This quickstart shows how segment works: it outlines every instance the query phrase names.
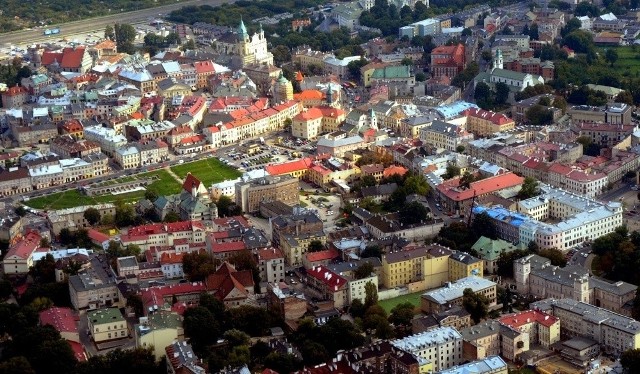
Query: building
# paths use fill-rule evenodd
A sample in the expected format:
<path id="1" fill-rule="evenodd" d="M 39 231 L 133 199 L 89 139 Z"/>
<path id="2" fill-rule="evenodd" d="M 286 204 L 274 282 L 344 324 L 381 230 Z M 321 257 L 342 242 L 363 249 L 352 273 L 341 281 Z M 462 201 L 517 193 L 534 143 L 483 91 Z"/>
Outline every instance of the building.
<path id="1" fill-rule="evenodd" d="M 251 270 L 237 271 L 232 265 L 225 261 L 218 268 L 215 273 L 208 276 L 206 280 L 206 285 L 208 292 L 212 294 L 228 308 L 240 306 L 250 302 L 254 294 L 254 282 Z"/>
<path id="2" fill-rule="evenodd" d="M 27 274 L 29 270 L 34 264 L 33 255 L 40 247 L 40 242 L 42 238 L 36 231 L 30 231 L 23 238 L 9 248 L 2 262 L 4 274 L 9 275 Z"/>
<path id="3" fill-rule="evenodd" d="M 447 46 L 438 46 L 431 51 L 431 73 L 433 78 L 439 80 L 443 77 L 446 77 L 452 79 L 464 69 L 466 65 L 465 56 L 465 47 L 462 43 L 457 45 Z"/>
<path id="4" fill-rule="evenodd" d="M 454 282 L 460 279 L 472 276 L 482 277 L 484 273 L 483 268 L 483 261 L 468 254 L 463 252 L 454 251 L 449 257 L 448 263 L 449 271 L 449 281 Z"/>
<path id="5" fill-rule="evenodd" d="M 261 26 L 257 32 L 250 36 L 242 19 L 237 29 L 226 33 L 220 36 L 213 44 L 214 48 L 218 53 L 235 56 L 240 60 L 237 67 L 242 68 L 253 64 L 264 65 L 273 65 L 273 54 L 269 51 L 266 38 L 263 30 Z"/>
<path id="6" fill-rule="evenodd" d="M 462 125 L 444 122 L 439 120 L 434 120 L 430 126 L 425 127 L 420 130 L 420 139 L 435 149 L 441 149 L 451 151 L 456 151 L 457 147 L 473 139 L 473 134 L 468 133 Z"/>
<path id="7" fill-rule="evenodd" d="M 82 309 L 94 309 L 112 305 L 119 301 L 118 290 L 116 284 L 116 277 L 111 269 L 106 257 L 100 256 L 95 256 L 90 259 L 90 266 L 85 269 L 78 274 L 69 277 L 69 289 L 71 302 L 75 310 Z"/>
<path id="8" fill-rule="evenodd" d="M 9 109 L 14 108 L 19 108 L 23 105 L 28 102 L 29 96 L 29 92 L 26 87 L 18 86 L 14 86 L 4 91 L 0 94 L 2 98 L 2 102 L 3 108 Z"/>
<path id="9" fill-rule="evenodd" d="M 182 340 L 184 333 L 182 325 L 182 319 L 180 315 L 174 312 L 160 310 L 139 319 L 139 324 L 135 325 L 135 341 L 136 347 L 145 348 L 152 348 L 156 361 L 161 359 L 166 355 L 165 347 L 169 346 L 175 341 Z M 172 357 L 167 357 L 168 361 Z"/>
<path id="10" fill-rule="evenodd" d="M 315 290 L 320 293 L 323 300 L 327 300 L 333 302 L 333 307 L 339 309 L 349 305 L 348 296 L 348 280 L 325 267 L 321 265 L 307 270 L 307 286 Z"/>
<path id="11" fill-rule="evenodd" d="M 129 333 L 127 322 L 117 308 L 103 308 L 87 312 L 88 328 L 90 334 L 96 344 L 116 339 L 121 339 L 127 337 Z"/>
<path id="12" fill-rule="evenodd" d="M 47 218 L 51 227 L 52 232 L 56 237 L 64 227 L 72 231 L 76 231 L 80 229 L 86 229 L 91 228 L 91 226 L 84 216 L 84 212 L 89 208 L 95 208 L 99 212 L 101 217 L 108 215 L 115 216 L 115 206 L 110 203 L 106 203 L 89 206 L 77 206 L 79 207 L 48 211 Z"/>
<path id="13" fill-rule="evenodd" d="M 475 108 L 471 108 L 464 111 L 462 116 L 466 116 L 466 130 L 474 134 L 474 135 L 482 137 L 492 135 L 499 132 L 503 132 L 513 130 L 515 126 L 515 121 L 503 114 L 493 112 Z"/>
<path id="14" fill-rule="evenodd" d="M 528 334 L 530 345 L 539 345 L 549 350 L 553 344 L 560 341 L 561 319 L 537 310 L 528 310 L 500 317 L 499 320 L 500 324 L 514 330 Z"/>
<path id="15" fill-rule="evenodd" d="M 568 113 L 575 122 L 586 122 L 603 123 L 627 125 L 632 124 L 632 119 L 631 114 L 633 110 L 631 106 L 624 103 L 610 103 L 604 106 L 588 106 L 586 105 L 574 106 L 567 109 L 567 115 Z"/>
<path id="16" fill-rule="evenodd" d="M 344 122 L 346 115 L 344 111 L 340 109 L 326 106 L 308 108 L 293 118 L 291 132 L 294 137 L 306 139 L 315 139 L 322 133 L 337 131 L 340 125 Z"/>
<path id="17" fill-rule="evenodd" d="M 462 356 L 463 346 L 463 342 L 462 337 L 459 332 L 450 327 L 443 327 L 427 331 L 419 334 L 411 335 L 401 339 L 392 340 L 390 343 L 397 348 L 415 355 L 421 358 L 431 361 L 433 365 L 433 370 L 440 371 L 456 366 L 463 362 Z"/>
<path id="18" fill-rule="evenodd" d="M 447 248 L 437 245 L 431 245 L 429 246 L 412 248 L 405 250 L 388 253 L 382 256 L 382 284 L 389 289 L 410 284 L 415 284 L 415 290 L 424 290 L 439 287 L 449 281 L 449 257 L 452 251 Z"/>
<path id="19" fill-rule="evenodd" d="M 527 87 L 542 84 L 545 82 L 543 77 L 539 75 L 513 71 L 504 69 L 504 62 L 501 50 L 497 48 L 496 54 L 493 60 L 491 69 L 486 72 L 479 73 L 474 79 L 474 86 L 481 82 L 487 84 L 491 87 L 498 83 L 503 83 L 507 85 L 513 93 L 522 91 Z"/>
<path id="20" fill-rule="evenodd" d="M 484 270 L 490 274 L 494 274 L 497 270 L 497 261 L 502 253 L 506 254 L 515 250 L 525 250 L 527 247 L 521 244 L 515 245 L 507 241 L 500 239 L 493 240 L 483 236 L 476 241 L 472 247 L 478 254 L 480 259 L 482 259 L 484 263 Z"/>
<path id="21" fill-rule="evenodd" d="M 278 176 L 268 176 L 250 181 L 237 183 L 235 187 L 235 198 L 236 204 L 242 208 L 242 211 L 247 213 L 259 211 L 261 202 L 280 201 L 292 205 L 298 203 L 299 199 L 299 180 L 293 177 L 284 175 Z"/>
<path id="22" fill-rule="evenodd" d="M 483 179 L 470 184 L 468 189 L 459 188 L 460 178 L 451 179 L 439 184 L 436 188 L 436 200 L 439 201 L 444 211 L 462 215 L 470 211 L 473 198 L 477 198 L 503 190 L 520 186 L 523 182 L 524 178 L 510 172 Z"/>
<path id="23" fill-rule="evenodd" d="M 200 221 L 178 221 L 180 222 L 151 224 L 131 227 L 128 231 L 126 235 L 121 235 L 120 241 L 124 246 L 132 244 L 138 245 L 143 252 L 154 246 L 167 246 L 176 245 L 181 239 L 185 240 L 189 243 L 205 243 L 205 225 Z"/>
<path id="24" fill-rule="evenodd" d="M 563 337 L 578 337 L 587 338 L 599 343 L 602 351 L 617 356 L 630 349 L 640 349 L 640 322 L 635 320 L 589 304 L 569 299 L 545 299 L 531 304 L 530 308 L 551 314 L 561 320 L 561 333 Z"/>
<path id="25" fill-rule="evenodd" d="M 59 51 L 44 51 L 40 59 L 40 65 L 45 67 L 54 72 L 68 72 L 84 74 L 88 72 L 93 65 L 93 59 L 89 53 L 88 49 L 83 46 L 76 46 L 72 47 L 67 47 Z"/>
<path id="26" fill-rule="evenodd" d="M 506 362 L 499 356 L 490 356 L 483 359 L 456 366 L 439 372 L 439 374 L 465 374 L 469 373 L 478 374 L 508 374 L 508 367 Z"/>
<path id="27" fill-rule="evenodd" d="M 296 234 L 323 232 L 323 223 L 322 221 L 315 212 L 306 210 L 302 208 L 295 208 L 293 214 L 289 215 L 280 215 L 271 219 L 272 239 L 272 243 L 276 248 L 280 248 L 281 238 L 283 234 Z"/>
<path id="28" fill-rule="evenodd" d="M 291 266 L 302 266 L 303 262 L 303 258 L 306 253 L 311 242 L 315 241 L 319 241 L 324 244 L 326 237 L 325 233 L 321 230 L 316 232 L 302 232 L 284 233 L 280 235 L 280 248 L 283 252 L 285 256 L 287 264 Z"/>
<path id="29" fill-rule="evenodd" d="M 496 283 L 477 276 L 472 276 L 464 278 L 452 283 L 448 283 L 443 287 L 425 292 L 421 297 L 421 310 L 425 313 L 439 313 L 448 309 L 454 306 L 458 306 L 462 305 L 463 294 L 465 289 L 469 288 L 475 293 L 483 294 L 489 301 L 489 306 L 496 305 Z"/>
<path id="30" fill-rule="evenodd" d="M 192 346 L 185 341 L 175 341 L 164 348 L 167 359 L 167 374 L 206 374 L 206 370 L 201 365 L 201 361 L 193 351 Z"/>
<path id="31" fill-rule="evenodd" d="M 271 283 L 283 282 L 285 279 L 285 272 L 284 268 L 285 264 L 284 255 L 280 249 L 274 248 L 266 248 L 260 249 L 256 253 L 258 269 L 260 273 L 260 277 L 263 282 Z"/>
<path id="32" fill-rule="evenodd" d="M 635 297 L 637 286 L 624 282 L 610 282 L 597 277 L 591 276 L 587 270 L 580 266 L 570 265 L 563 268 L 552 266 L 550 260 L 537 255 L 529 255 L 515 261 L 513 265 L 516 284 L 518 292 L 532 295 L 542 298 L 556 298 L 561 299 L 565 298 L 592 304 L 620 314 L 630 315 L 630 311 L 627 306 Z"/>

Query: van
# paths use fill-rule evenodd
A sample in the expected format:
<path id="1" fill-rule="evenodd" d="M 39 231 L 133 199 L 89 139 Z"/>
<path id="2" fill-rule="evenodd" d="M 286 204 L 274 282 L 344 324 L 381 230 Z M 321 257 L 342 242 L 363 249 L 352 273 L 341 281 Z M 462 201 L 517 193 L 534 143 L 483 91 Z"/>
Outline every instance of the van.
<path id="1" fill-rule="evenodd" d="M 180 159 L 178 162 L 178 164 L 183 164 L 184 162 L 184 160 Z"/>

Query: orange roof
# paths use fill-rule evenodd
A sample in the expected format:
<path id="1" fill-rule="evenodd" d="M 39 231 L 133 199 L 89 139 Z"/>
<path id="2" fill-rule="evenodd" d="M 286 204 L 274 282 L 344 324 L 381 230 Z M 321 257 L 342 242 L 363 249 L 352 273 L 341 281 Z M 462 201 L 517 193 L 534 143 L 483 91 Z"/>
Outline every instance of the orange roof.
<path id="1" fill-rule="evenodd" d="M 456 201 L 463 201 L 468 200 L 476 196 L 480 196 L 508 188 L 517 186 L 523 184 L 524 178 L 512 173 L 506 173 L 496 176 L 487 178 L 470 184 L 470 188 L 466 189 L 462 189 L 458 188 L 460 178 L 452 179 L 445 182 L 437 186 L 438 191 L 450 199 Z"/>
<path id="2" fill-rule="evenodd" d="M 39 246 L 41 237 L 37 232 L 33 231 L 27 233 L 25 237 L 10 248 L 5 257 L 7 259 L 13 257 L 11 256 L 16 256 L 22 259 L 26 259 L 33 254 Z"/>
<path id="3" fill-rule="evenodd" d="M 515 122 L 510 118 L 503 114 L 485 110 L 481 109 L 471 108 L 464 111 L 463 114 L 465 116 L 469 116 L 488 120 L 497 125 L 503 125 Z"/>
<path id="4" fill-rule="evenodd" d="M 500 318 L 499 321 L 502 324 L 513 328 L 517 328 L 529 323 L 535 322 L 543 325 L 548 327 L 551 326 L 557 322 L 559 318 L 537 310 L 529 310 L 523 312 L 517 313 Z"/>
<path id="5" fill-rule="evenodd" d="M 259 260 L 271 260 L 275 259 L 284 258 L 284 256 L 281 250 L 276 248 L 264 248 L 258 250 L 257 253 Z"/>
<path id="6" fill-rule="evenodd" d="M 144 118 L 144 116 L 142 113 L 138 112 L 135 112 L 130 115 L 130 117 L 133 119 L 140 120 Z"/>
<path id="7" fill-rule="evenodd" d="M 24 94 L 28 93 L 28 91 L 25 87 L 19 86 L 16 86 L 12 87 L 3 92 L 3 95 L 8 96 L 16 96 L 20 94 Z"/>
<path id="8" fill-rule="evenodd" d="M 296 74 L 295 80 L 298 81 L 302 81 L 304 79 L 303 75 L 301 71 L 297 71 Z"/>
<path id="9" fill-rule="evenodd" d="M 160 261 L 161 264 L 181 264 L 185 253 L 175 253 L 165 252 L 161 254 Z"/>
<path id="10" fill-rule="evenodd" d="M 311 108 L 307 110 L 300 113 L 293 118 L 293 120 L 300 121 L 307 121 L 319 119 L 323 117 L 323 113 L 317 108 Z"/>
<path id="11" fill-rule="evenodd" d="M 407 173 L 407 169 L 401 166 L 393 165 L 392 165 L 383 170 L 383 175 L 385 178 L 395 174 L 402 176 Z"/>
<path id="12" fill-rule="evenodd" d="M 271 175 L 280 175 L 302 170 L 306 170 L 310 168 L 312 164 L 312 160 L 309 158 L 304 158 L 302 159 L 296 160 L 289 162 L 279 164 L 271 165 L 266 165 L 265 170 Z"/>
<path id="13" fill-rule="evenodd" d="M 108 39 L 105 40 L 93 46 L 94 49 L 112 49 L 116 47 L 116 43 L 115 42 Z"/>
<path id="14" fill-rule="evenodd" d="M 296 100 L 300 101 L 309 100 L 321 100 L 326 96 L 319 90 L 310 89 L 308 90 L 304 90 L 299 93 L 295 93 L 293 97 L 295 101 Z"/>
<path id="15" fill-rule="evenodd" d="M 332 248 L 331 249 L 314 252 L 309 252 L 305 254 L 306 257 L 308 261 L 312 262 L 330 260 L 337 258 L 339 256 L 339 252 L 336 249 Z"/>

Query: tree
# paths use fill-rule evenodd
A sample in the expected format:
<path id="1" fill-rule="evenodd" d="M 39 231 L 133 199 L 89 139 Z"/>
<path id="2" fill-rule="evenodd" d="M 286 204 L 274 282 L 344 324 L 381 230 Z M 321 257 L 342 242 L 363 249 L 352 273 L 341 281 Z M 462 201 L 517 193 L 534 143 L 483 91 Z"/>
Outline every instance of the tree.
<path id="1" fill-rule="evenodd" d="M 115 216 L 114 220 L 117 227 L 124 227 L 132 225 L 136 216 L 133 206 L 126 204 L 121 201 L 117 201 L 115 209 Z"/>
<path id="2" fill-rule="evenodd" d="M 231 329 L 224 332 L 223 337 L 229 345 L 233 347 L 245 345 L 245 346 L 250 344 L 250 336 L 244 332 L 236 329 Z"/>
<path id="3" fill-rule="evenodd" d="M 163 221 L 167 223 L 177 222 L 180 221 L 180 217 L 176 212 L 172 211 L 169 211 L 165 216 Z"/>
<path id="4" fill-rule="evenodd" d="M 39 246 L 42 248 L 49 248 L 51 245 L 50 241 L 47 237 L 42 237 L 39 243 Z"/>
<path id="5" fill-rule="evenodd" d="M 640 349 L 631 349 L 622 353 L 620 360 L 620 363 L 626 373 L 636 373 L 640 372 Z"/>
<path id="6" fill-rule="evenodd" d="M 319 240 L 313 240 L 309 243 L 308 248 L 308 252 L 316 252 L 321 251 L 325 249 L 324 244 Z"/>
<path id="7" fill-rule="evenodd" d="M 13 291 L 12 283 L 7 280 L 3 279 L 1 280 L 0 281 L 0 301 L 4 301 L 10 297 Z"/>
<path id="8" fill-rule="evenodd" d="M 476 239 L 482 236 L 492 239 L 497 239 L 497 234 L 495 226 L 492 219 L 486 212 L 482 212 L 482 213 L 474 215 L 472 224 L 471 225 L 471 230 L 475 235 Z"/>
<path id="9" fill-rule="evenodd" d="M 185 335 L 189 337 L 190 341 L 194 348 L 199 350 L 216 341 L 220 334 L 220 331 L 218 323 L 211 312 L 207 309 L 201 306 L 187 309 L 184 314 L 184 329 Z"/>
<path id="10" fill-rule="evenodd" d="M 618 59 L 618 54 L 616 50 L 612 48 L 608 48 L 605 53 L 605 59 L 610 65 L 612 67 Z"/>
<path id="11" fill-rule="evenodd" d="M 99 211 L 95 208 L 91 207 L 91 208 L 86 209 L 84 213 L 83 214 L 84 219 L 92 226 L 93 226 L 99 222 L 100 222 L 101 216 Z"/>
<path id="12" fill-rule="evenodd" d="M 490 50 L 483 50 L 481 54 L 481 58 L 487 63 L 491 62 L 492 58 L 493 58 L 492 54 Z"/>
<path id="13" fill-rule="evenodd" d="M 360 183 L 361 187 L 377 186 L 377 182 L 374 176 L 372 175 L 366 175 L 362 177 Z"/>
<path id="14" fill-rule="evenodd" d="M 137 318 L 142 317 L 144 314 L 144 306 L 142 298 L 138 295 L 136 294 L 132 294 L 127 297 L 126 306 L 132 308 Z"/>
<path id="15" fill-rule="evenodd" d="M 362 264 L 357 268 L 355 269 L 354 274 L 354 278 L 357 280 L 370 277 L 373 272 L 374 274 L 374 268 L 371 262 L 367 261 Z"/>
<path id="16" fill-rule="evenodd" d="M 480 322 L 482 319 L 486 318 L 488 314 L 488 309 L 489 301 L 484 295 L 477 293 L 473 292 L 473 290 L 469 288 L 463 290 L 463 306 L 466 311 L 470 313 L 471 317 L 476 324 Z"/>
<path id="17" fill-rule="evenodd" d="M 557 266 L 564 267 L 567 263 L 566 259 L 562 252 L 557 249 L 553 248 L 546 249 L 542 249 L 537 252 L 540 256 L 548 258 L 551 262 L 552 265 Z"/>
<path id="18" fill-rule="evenodd" d="M 392 309 L 389 317 L 389 321 L 395 325 L 407 326 L 411 326 L 411 322 L 414 316 L 415 306 L 409 302 L 405 302 L 397 305 Z"/>
<path id="19" fill-rule="evenodd" d="M 197 48 L 196 45 L 196 44 L 193 38 L 189 39 L 182 45 L 180 49 L 183 51 L 195 50 Z"/>
<path id="20" fill-rule="evenodd" d="M 61 244 L 66 245 L 72 244 L 75 240 L 75 236 L 69 229 L 65 227 L 60 230 L 59 236 L 59 240 Z"/>
<path id="21" fill-rule="evenodd" d="M 370 244 L 365 247 L 365 248 L 360 255 L 362 258 L 375 257 L 381 259 L 383 252 L 382 248 L 379 245 L 375 244 Z"/>
<path id="22" fill-rule="evenodd" d="M 17 206 L 14 211 L 18 216 L 23 217 L 25 216 L 27 212 L 25 208 L 22 206 Z"/>
<path id="23" fill-rule="evenodd" d="M 36 282 L 41 283 L 51 283 L 56 281 L 55 275 L 56 261 L 51 253 L 46 255 L 46 256 L 36 262 L 29 272 Z"/>
<path id="24" fill-rule="evenodd" d="M 234 201 L 229 197 L 225 195 L 221 195 L 215 203 L 218 209 L 218 214 L 222 217 L 229 217 L 239 215 L 242 213 L 240 207 L 236 205 Z"/>
<path id="25" fill-rule="evenodd" d="M 405 203 L 399 211 L 399 220 L 401 224 L 406 225 L 410 225 L 415 224 L 426 221 L 428 215 L 427 210 L 424 205 L 417 201 L 414 201 L 409 203 Z"/>
<path id="26" fill-rule="evenodd" d="M 154 202 L 159 196 L 157 192 L 153 190 L 149 189 L 148 188 L 145 192 L 145 199 L 150 200 L 148 201 Z"/>
<path id="27" fill-rule="evenodd" d="M 280 66 L 285 63 L 291 61 L 291 54 L 290 50 L 287 46 L 283 45 L 279 45 L 272 49 L 271 48 L 271 53 L 272 51 L 274 57 L 274 61 L 277 66 Z"/>
<path id="28" fill-rule="evenodd" d="M 625 103 L 629 105 L 633 105 L 634 104 L 634 100 L 633 95 L 631 92 L 625 90 L 625 91 L 620 92 L 615 98 L 615 102 L 621 103 Z"/>
<path id="29" fill-rule="evenodd" d="M 365 300 L 364 305 L 366 310 L 367 309 L 372 306 L 377 305 L 378 301 L 378 297 L 377 288 L 375 284 L 371 282 L 367 282 L 365 286 Z"/>
<path id="30" fill-rule="evenodd" d="M 448 164 L 447 163 L 445 175 L 444 173 L 442 177 L 444 180 L 454 178 L 460 175 L 461 168 L 454 164 Z"/>
<path id="31" fill-rule="evenodd" d="M 132 25 L 126 24 L 114 24 L 114 33 L 118 51 L 124 53 L 132 54 L 135 52 L 135 48 L 133 44 L 135 40 L 137 34 L 135 29 Z"/>
<path id="32" fill-rule="evenodd" d="M 423 82 L 425 81 L 427 77 L 425 73 L 422 72 L 418 72 L 415 74 L 415 78 L 417 82 Z"/>
<path id="33" fill-rule="evenodd" d="M 402 186 L 402 190 L 404 191 L 405 195 L 416 194 L 423 196 L 426 196 L 430 191 L 430 187 L 424 175 L 420 174 L 411 175 L 407 174 Z"/>
<path id="34" fill-rule="evenodd" d="M 561 29 L 561 34 L 563 37 L 572 32 L 581 28 L 582 24 L 582 23 L 578 17 L 573 17 L 568 21 L 566 22 L 565 26 Z"/>
<path id="35" fill-rule="evenodd" d="M 517 195 L 517 198 L 523 200 L 533 197 L 537 196 L 541 193 L 538 187 L 538 181 L 531 177 L 526 177 L 522 185 L 520 190 Z"/>
<path id="36" fill-rule="evenodd" d="M 189 280 L 193 282 L 198 281 L 204 281 L 207 277 L 209 275 L 214 273 L 216 269 L 212 257 L 206 253 L 192 252 L 184 255 L 183 258 L 183 270 Z"/>
<path id="37" fill-rule="evenodd" d="M 574 14 L 576 17 L 587 16 L 591 18 L 596 17 L 600 15 L 600 11 L 597 5 L 585 1 L 581 1 L 583 2 L 578 3 L 574 11 Z"/>
<path id="38" fill-rule="evenodd" d="M 16 357 L 12 357 L 6 360 L 0 364 L 0 374 L 36 374 L 36 373 L 27 359 L 23 356 L 18 356 Z"/>
<path id="39" fill-rule="evenodd" d="M 476 102 L 481 108 L 486 109 L 490 109 L 493 105 L 493 101 L 492 92 L 490 88 L 485 82 L 480 82 L 476 84 L 474 92 L 474 98 Z"/>
<path id="40" fill-rule="evenodd" d="M 352 79 L 361 80 L 360 69 L 367 64 L 367 61 L 363 58 L 361 58 L 361 59 L 349 62 L 347 66 L 349 73 L 350 76 Z"/>
<path id="41" fill-rule="evenodd" d="M 361 300 L 357 298 L 354 298 L 350 306 L 349 311 L 353 318 L 362 318 L 364 315 L 366 310 Z"/>
<path id="42" fill-rule="evenodd" d="M 585 135 L 577 138 L 576 141 L 577 142 L 583 145 L 583 154 L 585 155 L 594 156 L 598 156 L 600 155 L 600 151 L 602 147 L 599 144 L 593 143 L 591 137 Z"/>
<path id="43" fill-rule="evenodd" d="M 553 120 L 553 113 L 547 108 L 541 105 L 537 104 L 530 108 L 525 112 L 525 116 L 527 120 L 531 125 L 536 126 L 540 126 L 550 124 Z"/>
<path id="44" fill-rule="evenodd" d="M 509 86 L 502 82 L 498 82 L 495 86 L 495 90 L 496 92 L 495 97 L 495 101 L 497 105 L 504 105 L 506 104 L 509 97 L 510 91 Z"/>
<path id="45" fill-rule="evenodd" d="M 460 179 L 459 184 L 459 188 L 464 189 L 469 189 L 471 184 L 475 179 L 474 175 L 469 172 L 465 172 L 461 178 Z"/>
<path id="46" fill-rule="evenodd" d="M 591 53 L 594 49 L 593 40 L 593 36 L 589 33 L 584 30 L 575 30 L 567 35 L 564 39 L 564 44 L 578 53 Z"/>
<path id="47" fill-rule="evenodd" d="M 525 250 L 515 250 L 507 253 L 503 251 L 498 258 L 497 263 L 497 274 L 507 278 L 513 278 L 513 262 L 517 259 L 521 258 L 530 253 Z"/>
<path id="48" fill-rule="evenodd" d="M 114 30 L 113 26 L 109 25 L 108 24 L 105 28 L 104 37 L 106 39 L 114 40 L 115 36 Z"/>

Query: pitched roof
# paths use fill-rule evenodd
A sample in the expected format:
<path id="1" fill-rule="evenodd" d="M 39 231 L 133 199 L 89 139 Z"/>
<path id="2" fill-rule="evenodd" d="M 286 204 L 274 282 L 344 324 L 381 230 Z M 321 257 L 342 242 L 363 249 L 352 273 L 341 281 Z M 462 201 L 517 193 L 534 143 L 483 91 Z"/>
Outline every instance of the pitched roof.
<path id="1" fill-rule="evenodd" d="M 33 254 L 40 245 L 41 236 L 35 231 L 31 231 L 21 240 L 12 246 L 7 253 L 5 257 L 8 258 L 15 256 L 22 259 L 26 259 Z"/>
<path id="2" fill-rule="evenodd" d="M 279 164 L 267 165 L 264 170 L 270 175 L 276 175 L 285 174 L 297 171 L 309 169 L 312 165 L 312 161 L 311 158 L 305 158 Z"/>
<path id="3" fill-rule="evenodd" d="M 338 251 L 334 248 L 330 248 L 330 249 L 314 252 L 309 252 L 304 255 L 309 262 L 315 262 L 320 261 L 331 260 L 336 258 L 340 255 Z"/>
<path id="4" fill-rule="evenodd" d="M 307 274 L 323 283 L 327 286 L 329 290 L 336 291 L 340 290 L 344 286 L 349 282 L 343 277 L 335 273 L 326 267 L 321 265 L 307 269 Z"/>
<path id="5" fill-rule="evenodd" d="M 466 189 L 462 189 L 458 188 L 460 178 L 449 180 L 437 186 L 438 191 L 450 199 L 456 201 L 462 201 L 470 199 L 474 196 L 480 196 L 508 188 L 517 186 L 523 184 L 524 178 L 512 173 L 503 174 L 487 178 L 470 184 L 470 188 Z"/>
<path id="6" fill-rule="evenodd" d="M 64 307 L 52 307 L 39 313 L 39 318 L 41 326 L 50 325 L 60 332 L 78 332 L 78 327 L 77 323 L 79 319 L 72 309 Z"/>
<path id="7" fill-rule="evenodd" d="M 223 300 L 228 296 L 231 291 L 235 289 L 242 294 L 246 296 L 247 294 L 246 288 L 253 287 L 254 283 L 252 274 L 250 270 L 238 271 L 230 264 L 226 260 L 214 273 L 207 277 L 206 282 L 207 289 L 210 291 L 215 291 L 214 294 L 218 299 Z"/>

